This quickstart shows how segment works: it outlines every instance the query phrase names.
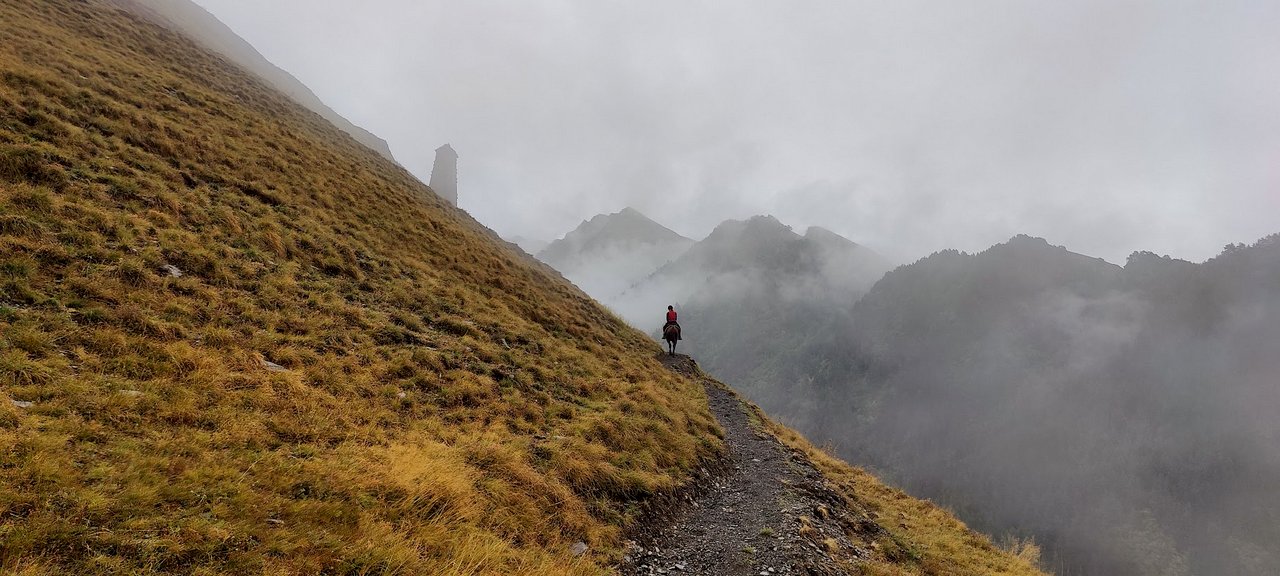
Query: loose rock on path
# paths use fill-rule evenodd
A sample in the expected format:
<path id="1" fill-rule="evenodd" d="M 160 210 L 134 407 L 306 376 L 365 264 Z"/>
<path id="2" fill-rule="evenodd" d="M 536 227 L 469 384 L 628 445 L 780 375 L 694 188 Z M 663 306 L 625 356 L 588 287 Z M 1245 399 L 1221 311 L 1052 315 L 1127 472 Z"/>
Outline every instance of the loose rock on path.
<path id="1" fill-rule="evenodd" d="M 732 392 L 701 374 L 689 356 L 662 356 L 666 367 L 705 383 L 711 410 L 724 430 L 727 455 L 719 472 L 710 473 L 683 508 L 641 531 L 618 570 L 624 575 L 687 574 L 741 576 L 848 574 L 859 559 L 871 556 L 869 539 L 858 535 L 873 535 L 880 527 L 845 508 L 844 501 L 828 487 L 824 479 L 803 454 L 785 446 L 763 429 L 752 411 Z"/>

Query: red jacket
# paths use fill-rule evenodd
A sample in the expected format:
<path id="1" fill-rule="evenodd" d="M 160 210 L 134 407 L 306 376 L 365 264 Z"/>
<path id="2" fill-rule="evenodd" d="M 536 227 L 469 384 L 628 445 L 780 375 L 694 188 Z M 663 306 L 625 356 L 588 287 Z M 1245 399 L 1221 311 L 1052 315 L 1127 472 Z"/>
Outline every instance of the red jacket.
<path id="1" fill-rule="evenodd" d="M 677 315 L 676 311 L 672 310 L 667 310 L 666 316 L 667 322 L 677 322 Z"/>

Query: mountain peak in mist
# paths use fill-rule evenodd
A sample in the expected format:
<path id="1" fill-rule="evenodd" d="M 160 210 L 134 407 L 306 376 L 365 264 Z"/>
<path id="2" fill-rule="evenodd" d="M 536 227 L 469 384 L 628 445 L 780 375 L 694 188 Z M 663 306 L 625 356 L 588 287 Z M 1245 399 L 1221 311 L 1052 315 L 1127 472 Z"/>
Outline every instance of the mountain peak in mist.
<path id="1" fill-rule="evenodd" d="M 828 229 L 817 226 L 811 226 L 805 231 L 804 238 L 815 245 L 823 249 L 830 250 L 838 250 L 861 251 L 865 253 L 874 253 L 871 250 L 839 234 Z"/>
<path id="2" fill-rule="evenodd" d="M 937 252 L 910 265 L 899 268 L 889 273 L 875 286 L 863 301 L 872 306 L 883 297 L 895 298 L 894 293 L 912 291 L 912 287 L 944 275 L 954 275 L 951 297 L 969 289 L 980 300 L 1001 300 L 1039 292 L 1051 286 L 1068 286 L 1083 293 L 1094 294 L 1111 285 L 1122 271 L 1121 267 L 1101 259 L 1072 252 L 1061 246 L 1054 246 L 1043 238 L 1021 234 L 974 255 L 948 250 Z M 948 306 L 946 299 L 932 295 L 928 301 L 919 302 L 921 306 Z"/>
<path id="3" fill-rule="evenodd" d="M 817 239 L 839 241 L 847 242 L 851 244 L 857 245 L 856 243 L 828 229 L 818 226 L 811 226 L 805 231 L 805 236 L 810 238 Z"/>
<path id="4" fill-rule="evenodd" d="M 861 279 L 853 283 L 866 289 L 886 271 L 893 266 L 877 253 L 827 229 L 813 226 L 802 236 L 772 215 L 758 215 L 744 220 L 729 220 L 720 224 L 701 242 L 697 244 L 673 266 L 681 265 L 696 269 L 723 271 L 750 269 L 791 274 L 811 274 L 818 268 L 829 268 L 834 264 L 841 264 L 842 272 L 849 271 Z"/>
<path id="5" fill-rule="evenodd" d="M 690 303 L 731 300 L 730 293 L 779 302 L 798 300 L 813 302 L 835 301 L 850 304 L 893 266 L 880 255 L 832 232 L 820 229 L 810 231 L 802 236 L 773 216 L 761 215 L 742 220 L 729 220 L 720 224 L 703 240 L 628 292 L 641 304 L 634 306 L 626 306 L 626 310 L 652 308 L 662 301 Z"/>
<path id="6" fill-rule="evenodd" d="M 1019 234 L 1004 243 L 995 245 L 978 255 L 990 258 L 1004 259 L 1012 263 L 1022 262 L 1025 266 L 1032 266 L 1034 261 L 1046 266 L 1070 267 L 1092 269 L 1103 269 L 1111 273 L 1119 273 L 1120 267 L 1101 258 L 1089 256 L 1070 251 L 1063 246 L 1050 244 L 1045 238 Z"/>
<path id="7" fill-rule="evenodd" d="M 650 273 L 684 253 L 694 242 L 649 218 L 634 208 L 627 207 L 615 213 L 597 215 L 583 222 L 575 229 L 537 253 L 539 259 L 555 268 L 585 291 L 603 301 L 608 301 L 610 297 L 621 293 Z"/>
<path id="8" fill-rule="evenodd" d="M 742 220 L 727 220 L 716 226 L 706 239 L 719 238 L 728 238 L 743 234 L 753 234 L 758 235 L 769 234 L 788 235 L 798 237 L 790 226 L 784 224 L 772 215 L 758 215 Z"/>
<path id="9" fill-rule="evenodd" d="M 1065 247 L 1052 245 L 1045 238 L 1022 234 L 1017 234 L 1005 242 L 991 246 L 987 251 L 1027 254 L 1041 254 L 1069 252 Z"/>
<path id="10" fill-rule="evenodd" d="M 540 259 L 558 268 L 569 260 L 588 252 L 597 252 L 619 246 L 657 244 L 692 244 L 692 241 L 649 218 L 634 208 L 627 207 L 615 213 L 597 215 L 583 222 L 574 230 L 552 243 L 537 255 Z"/>

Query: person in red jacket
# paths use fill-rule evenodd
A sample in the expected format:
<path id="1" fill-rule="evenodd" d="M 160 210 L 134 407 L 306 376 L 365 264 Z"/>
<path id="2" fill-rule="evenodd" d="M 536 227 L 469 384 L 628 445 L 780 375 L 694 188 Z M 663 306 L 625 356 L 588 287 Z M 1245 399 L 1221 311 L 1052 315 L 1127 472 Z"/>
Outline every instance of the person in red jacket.
<path id="1" fill-rule="evenodd" d="M 677 314 L 673 306 L 668 306 L 666 315 L 667 323 L 663 326 L 662 335 L 663 339 L 668 343 L 668 355 L 674 355 L 677 341 L 681 340 L 681 329 L 677 321 Z"/>
<path id="2" fill-rule="evenodd" d="M 674 307 L 669 305 L 666 314 L 666 323 L 663 327 L 663 333 L 665 337 L 667 332 L 667 328 L 674 325 L 676 329 L 675 336 L 675 340 L 680 340 L 681 329 L 677 321 L 678 314 L 674 309 Z"/>

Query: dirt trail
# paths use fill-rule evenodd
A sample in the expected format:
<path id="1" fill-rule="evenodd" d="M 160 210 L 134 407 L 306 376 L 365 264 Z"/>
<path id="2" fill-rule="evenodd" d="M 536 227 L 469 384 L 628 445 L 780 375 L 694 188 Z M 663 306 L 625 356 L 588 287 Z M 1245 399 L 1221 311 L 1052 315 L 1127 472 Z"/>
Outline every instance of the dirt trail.
<path id="1" fill-rule="evenodd" d="M 803 454 L 789 449 L 761 428 L 753 412 L 721 384 L 704 376 L 690 357 L 663 355 L 663 362 L 668 368 L 704 382 L 712 411 L 725 431 L 728 454 L 723 466 L 696 489 L 687 505 L 642 533 L 619 570 L 623 575 L 675 574 L 736 575 L 808 574 L 829 575 L 850 573 L 859 558 L 869 557 L 868 539 L 879 527 L 849 511 Z"/>

